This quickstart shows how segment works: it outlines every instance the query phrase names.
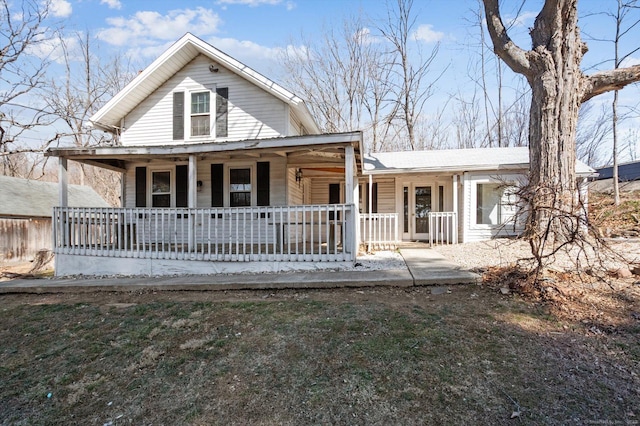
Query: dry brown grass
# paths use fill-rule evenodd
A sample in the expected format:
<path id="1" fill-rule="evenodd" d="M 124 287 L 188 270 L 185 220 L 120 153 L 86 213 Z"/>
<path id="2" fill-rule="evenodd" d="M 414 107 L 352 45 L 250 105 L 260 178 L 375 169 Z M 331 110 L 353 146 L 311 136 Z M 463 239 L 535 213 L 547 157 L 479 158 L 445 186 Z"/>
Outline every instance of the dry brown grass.
<path id="1" fill-rule="evenodd" d="M 2 295 L 0 315 L 0 424 L 335 424 L 587 424 L 591 422 L 632 423 L 639 420 L 640 372 L 640 289 L 631 282 L 619 282 L 617 289 L 581 289 L 565 295 L 565 303 L 543 303 L 513 295 L 504 296 L 488 285 L 452 287 L 449 294 L 432 296 L 428 288 L 394 289 L 158 293 L 154 294 L 111 293 L 52 295 Z"/>

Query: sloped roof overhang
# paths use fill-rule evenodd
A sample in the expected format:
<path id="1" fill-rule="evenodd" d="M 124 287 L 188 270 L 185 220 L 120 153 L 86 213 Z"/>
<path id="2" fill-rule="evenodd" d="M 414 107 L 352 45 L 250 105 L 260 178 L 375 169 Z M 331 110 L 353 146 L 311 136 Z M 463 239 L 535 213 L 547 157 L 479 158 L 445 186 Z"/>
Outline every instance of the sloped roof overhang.
<path id="1" fill-rule="evenodd" d="M 353 146 L 355 154 L 358 172 L 362 171 L 361 147 L 362 143 L 362 132 L 356 132 L 284 137 L 223 142 L 215 142 L 192 144 L 129 146 L 89 147 L 85 148 L 69 147 L 50 148 L 45 152 L 45 156 L 63 158 L 122 172 L 126 171 L 126 162 L 145 161 L 159 159 L 176 159 L 187 158 L 191 155 L 202 156 L 211 156 L 229 154 L 267 154 L 272 153 L 282 155 L 294 152 L 324 152 L 328 151 L 343 152 L 345 146 Z"/>

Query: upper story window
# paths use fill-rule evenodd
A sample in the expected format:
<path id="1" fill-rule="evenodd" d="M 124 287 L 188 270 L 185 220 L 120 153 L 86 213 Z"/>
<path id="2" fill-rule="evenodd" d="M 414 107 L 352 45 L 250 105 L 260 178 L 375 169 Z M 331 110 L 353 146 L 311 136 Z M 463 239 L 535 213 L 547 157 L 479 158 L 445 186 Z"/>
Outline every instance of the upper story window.
<path id="1" fill-rule="evenodd" d="M 173 92 L 173 140 L 183 140 L 191 138 L 198 138 L 210 136 L 221 138 L 228 136 L 228 88 L 217 88 L 215 92 L 204 90 L 192 92 L 178 92 Z M 215 100 L 215 106 L 211 103 Z M 213 110 L 215 116 L 211 115 Z"/>
<path id="2" fill-rule="evenodd" d="M 210 91 L 191 93 L 191 136 L 206 136 L 210 135 Z"/>

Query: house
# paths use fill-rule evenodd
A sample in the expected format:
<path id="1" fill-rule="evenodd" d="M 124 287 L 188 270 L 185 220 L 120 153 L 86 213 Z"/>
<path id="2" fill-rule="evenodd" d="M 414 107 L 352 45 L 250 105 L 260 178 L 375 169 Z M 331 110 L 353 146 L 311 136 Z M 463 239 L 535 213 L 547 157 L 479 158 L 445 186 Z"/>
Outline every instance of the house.
<path id="1" fill-rule="evenodd" d="M 362 154 L 362 132 L 321 134 L 303 100 L 267 78 L 191 34 L 186 34 L 89 119 L 95 127 L 116 135 L 119 144 L 110 147 L 50 148 L 46 155 L 59 158 L 59 204 L 54 210 L 54 245 L 57 274 L 145 274 L 208 273 L 308 269 L 354 263 L 360 242 L 381 246 L 395 244 L 404 239 L 424 239 L 450 243 L 492 237 L 509 215 L 496 186 L 498 173 L 514 180 L 523 174 L 528 162 L 528 152 L 508 149 L 492 152 L 442 152 Z M 66 175 L 69 160 L 97 166 L 123 173 L 122 208 L 69 208 Z"/>
<path id="2" fill-rule="evenodd" d="M 377 209 L 371 211 L 387 213 L 396 212 L 402 216 L 399 225 L 399 240 L 426 240 L 440 242 L 470 242 L 519 235 L 523 230 L 523 218 L 516 217 L 517 201 L 513 193 L 515 189 L 525 183 L 529 165 L 529 147 L 497 147 L 493 148 L 463 149 L 374 153 L 365 156 L 363 172 L 373 187 L 372 193 L 377 195 Z M 576 171 L 583 192 L 587 190 L 586 178 L 593 175 L 594 169 L 577 160 Z"/>
<path id="3" fill-rule="evenodd" d="M 634 161 L 630 162 L 624 163 L 618 165 L 618 177 L 620 182 L 626 182 L 640 180 L 640 161 Z M 598 174 L 597 180 L 613 179 L 613 166 L 607 166 L 596 170 Z"/>
<path id="4" fill-rule="evenodd" d="M 38 181 L 6 176 L 0 176 L 0 262 L 28 261 L 33 259 L 39 250 L 52 248 L 52 215 L 53 209 L 58 203 L 58 185 L 55 183 Z M 104 208 L 109 206 L 90 186 L 70 185 L 68 189 L 69 193 L 69 206 L 76 207 L 95 207 Z"/>

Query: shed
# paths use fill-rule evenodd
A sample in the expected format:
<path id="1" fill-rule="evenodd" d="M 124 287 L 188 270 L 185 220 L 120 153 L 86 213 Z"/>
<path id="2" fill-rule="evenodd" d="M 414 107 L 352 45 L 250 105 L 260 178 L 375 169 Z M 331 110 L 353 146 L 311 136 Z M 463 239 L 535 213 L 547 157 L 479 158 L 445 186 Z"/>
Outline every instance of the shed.
<path id="1" fill-rule="evenodd" d="M 52 239 L 51 222 L 53 207 L 58 204 L 58 187 L 57 183 L 23 179 L 14 177 L 0 176 L 0 262 L 21 261 L 31 260 L 40 249 L 51 249 Z M 90 186 L 69 185 L 69 205 L 76 207 L 110 207 L 108 203 L 97 194 Z"/>

